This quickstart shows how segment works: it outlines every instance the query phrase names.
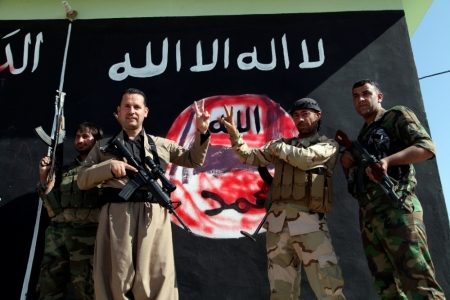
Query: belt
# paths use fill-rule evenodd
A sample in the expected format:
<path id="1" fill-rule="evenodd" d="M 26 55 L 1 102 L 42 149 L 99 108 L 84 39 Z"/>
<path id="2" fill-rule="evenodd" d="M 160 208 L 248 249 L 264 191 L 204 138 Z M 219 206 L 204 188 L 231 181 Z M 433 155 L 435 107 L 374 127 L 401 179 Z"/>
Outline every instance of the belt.
<path id="1" fill-rule="evenodd" d="M 158 202 L 154 196 L 149 192 L 145 190 L 136 190 L 128 200 L 126 200 L 119 196 L 121 189 L 111 188 L 103 188 L 101 194 L 102 202 L 105 203 L 112 203 L 135 202 L 143 202 L 158 203 Z"/>

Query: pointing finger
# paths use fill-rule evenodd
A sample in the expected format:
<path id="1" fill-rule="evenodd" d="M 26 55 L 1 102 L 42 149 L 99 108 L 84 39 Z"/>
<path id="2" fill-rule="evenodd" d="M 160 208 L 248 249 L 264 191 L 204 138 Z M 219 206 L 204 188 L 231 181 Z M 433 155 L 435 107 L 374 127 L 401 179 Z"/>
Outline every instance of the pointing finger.
<path id="1" fill-rule="evenodd" d="M 138 170 L 134 167 L 128 164 L 125 164 L 125 169 L 126 169 L 130 170 L 134 172 L 138 172 Z"/>

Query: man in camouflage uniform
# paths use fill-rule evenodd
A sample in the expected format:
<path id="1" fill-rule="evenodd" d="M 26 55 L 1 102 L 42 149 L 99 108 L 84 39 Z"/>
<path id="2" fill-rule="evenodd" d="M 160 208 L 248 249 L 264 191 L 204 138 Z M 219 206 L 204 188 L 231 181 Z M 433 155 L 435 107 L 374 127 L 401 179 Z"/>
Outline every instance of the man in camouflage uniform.
<path id="1" fill-rule="evenodd" d="M 322 115 L 320 107 L 314 99 L 304 98 L 295 102 L 290 113 L 299 132 L 298 137 L 287 139 L 283 138 L 266 143 L 262 148 L 256 149 L 249 148 L 236 128 L 233 121 L 233 106 L 230 113 L 225 106 L 226 118 L 222 118 L 222 122 L 228 130 L 233 149 L 242 163 L 260 167 L 272 164 L 276 167 L 272 184 L 272 203 L 266 223 L 266 245 L 268 260 L 268 275 L 271 293 L 271 300 L 287 300 L 298 299 L 300 293 L 301 265 L 305 269 L 310 285 L 318 299 L 345 299 L 342 291 L 344 283 L 337 257 L 332 246 L 325 213 L 331 212 L 333 196 L 332 182 L 331 178 L 338 155 L 338 146 L 336 142 L 318 134 Z"/>
<path id="2" fill-rule="evenodd" d="M 366 121 L 358 136 L 358 140 L 366 150 L 380 161 L 382 173 L 387 174 L 396 185 L 396 192 L 404 202 L 403 208 L 391 200 L 376 181 L 378 174 L 364 162 L 346 150 L 341 157 L 341 162 L 346 174 L 350 171 L 355 175 L 354 181 L 363 180 L 362 187 L 351 188 L 353 194 L 358 200 L 360 208 L 360 226 L 364 250 L 375 287 L 381 299 L 445 299 L 443 292 L 436 280 L 434 268 L 428 249 L 421 204 L 414 193 L 416 184 L 414 163 L 433 158 L 436 152 L 434 143 L 413 112 L 404 106 L 396 106 L 388 110 L 383 109 L 381 105 L 383 96 L 377 83 L 368 79 L 355 82 L 352 91 L 355 109 Z"/>
<path id="3" fill-rule="evenodd" d="M 45 248 L 38 285 L 40 292 L 40 299 L 65 299 L 69 282 L 73 283 L 78 299 L 94 299 L 92 275 L 92 263 L 96 233 L 98 225 L 99 205 L 97 200 L 99 191 L 97 187 L 83 192 L 78 188 L 77 181 L 78 172 L 81 167 L 81 163 L 93 147 L 103 136 L 102 130 L 92 123 L 84 122 L 75 129 L 75 147 L 79 154 L 70 165 L 63 166 L 61 170 L 57 170 L 55 178 L 51 180 L 45 189 L 43 185 L 49 176 L 51 160 L 48 156 L 42 158 L 39 164 L 40 180 L 37 190 L 51 219 L 51 223 L 45 233 Z"/>

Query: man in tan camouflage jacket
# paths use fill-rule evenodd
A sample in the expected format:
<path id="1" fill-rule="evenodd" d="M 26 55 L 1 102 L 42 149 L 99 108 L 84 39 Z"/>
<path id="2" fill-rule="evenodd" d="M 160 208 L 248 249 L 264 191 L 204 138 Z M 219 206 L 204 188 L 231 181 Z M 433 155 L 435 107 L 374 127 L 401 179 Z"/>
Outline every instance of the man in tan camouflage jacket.
<path id="1" fill-rule="evenodd" d="M 268 142 L 260 149 L 250 149 L 234 125 L 232 106 L 230 111 L 225 106 L 226 116 L 220 121 L 227 128 L 233 148 L 242 163 L 260 167 L 273 164 L 275 168 L 272 190 L 272 204 L 265 225 L 267 229 L 266 242 L 268 261 L 268 274 L 272 300 L 298 299 L 300 293 L 301 265 L 305 269 L 310 285 L 318 299 L 345 299 L 342 291 L 344 283 L 337 257 L 332 246 L 325 213 L 331 212 L 333 199 L 332 176 L 338 154 L 338 143 L 318 134 L 322 115 L 320 107 L 314 99 L 304 98 L 295 102 L 290 112 L 299 133 L 298 137 L 287 139 L 283 138 Z"/>

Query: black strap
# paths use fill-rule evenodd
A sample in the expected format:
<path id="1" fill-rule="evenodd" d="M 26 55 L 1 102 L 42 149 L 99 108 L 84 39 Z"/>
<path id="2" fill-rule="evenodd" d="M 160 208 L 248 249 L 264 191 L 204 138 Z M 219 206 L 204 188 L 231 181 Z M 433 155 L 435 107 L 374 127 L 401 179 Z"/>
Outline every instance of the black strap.
<path id="1" fill-rule="evenodd" d="M 102 153 L 110 152 L 119 157 L 123 160 L 123 155 L 117 148 L 110 145 L 112 141 L 117 137 L 115 136 L 114 136 L 102 147 L 100 149 Z M 153 162 L 154 161 L 156 165 L 160 167 L 160 160 L 157 152 L 157 148 L 155 143 L 154 141 L 149 134 L 147 134 L 148 142 L 150 146 L 153 158 Z"/>
<path id="2" fill-rule="evenodd" d="M 153 154 L 153 160 L 157 166 L 160 166 L 160 160 L 157 151 L 156 145 L 155 143 L 149 134 L 147 134 L 149 144 L 151 148 L 152 156 Z"/>
<path id="3" fill-rule="evenodd" d="M 118 135 L 114 136 L 110 139 L 108 141 L 103 147 L 100 147 L 100 151 L 105 154 L 107 153 L 105 152 L 109 152 L 117 156 L 121 159 L 123 159 L 124 155 L 115 147 L 111 145 L 112 142 L 117 136 Z"/>

